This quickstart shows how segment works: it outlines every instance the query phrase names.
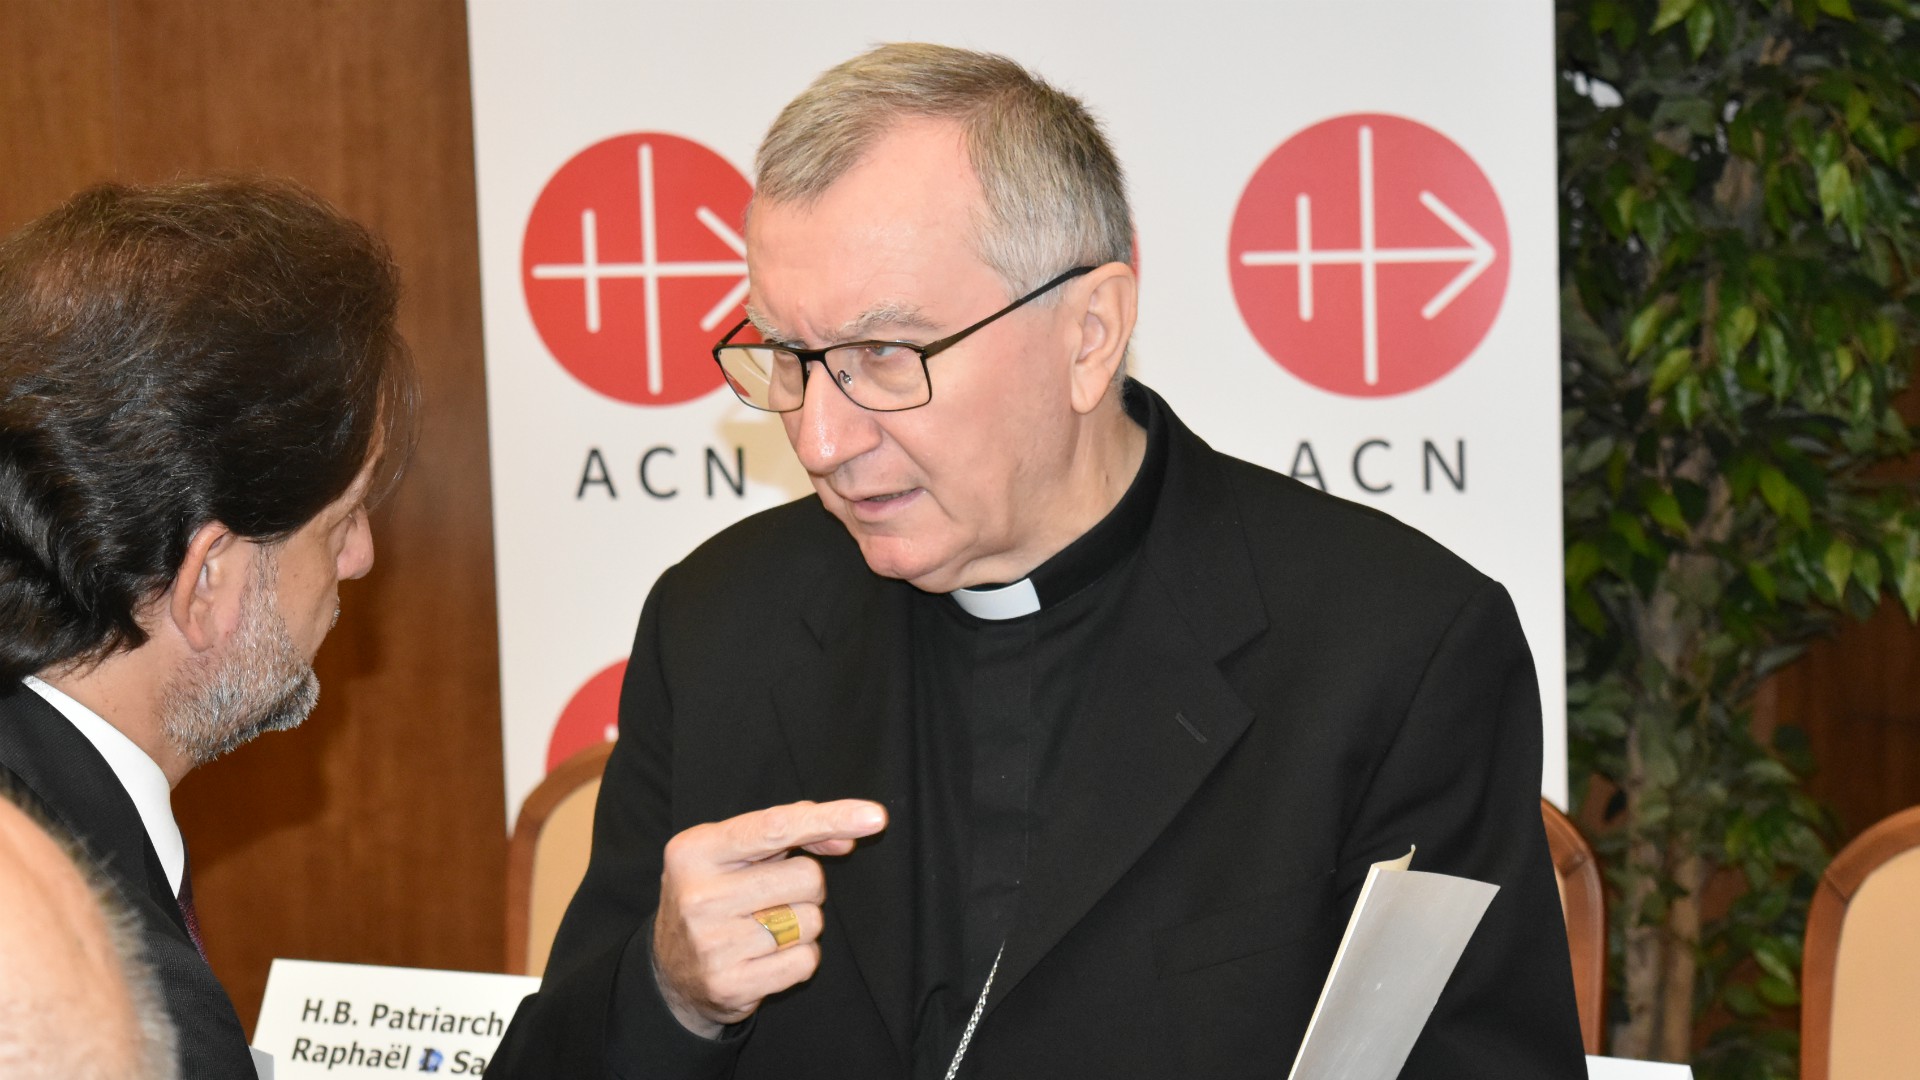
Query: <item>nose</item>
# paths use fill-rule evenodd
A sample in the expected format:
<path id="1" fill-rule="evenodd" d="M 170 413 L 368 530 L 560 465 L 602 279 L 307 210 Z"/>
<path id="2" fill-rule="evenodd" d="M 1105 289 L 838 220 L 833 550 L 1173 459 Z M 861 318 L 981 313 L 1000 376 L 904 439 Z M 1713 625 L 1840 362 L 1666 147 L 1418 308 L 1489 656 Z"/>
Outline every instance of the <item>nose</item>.
<path id="1" fill-rule="evenodd" d="M 880 431 L 873 414 L 852 402 L 835 382 L 834 373 L 821 362 L 807 379 L 801 408 L 785 415 L 789 438 L 803 467 L 813 475 L 826 475 L 877 446 L 880 440 Z"/>
<path id="2" fill-rule="evenodd" d="M 338 577 L 344 581 L 364 577 L 371 569 L 375 558 L 374 547 L 368 514 L 363 506 L 353 511 L 348 524 L 348 534 L 337 560 Z"/>

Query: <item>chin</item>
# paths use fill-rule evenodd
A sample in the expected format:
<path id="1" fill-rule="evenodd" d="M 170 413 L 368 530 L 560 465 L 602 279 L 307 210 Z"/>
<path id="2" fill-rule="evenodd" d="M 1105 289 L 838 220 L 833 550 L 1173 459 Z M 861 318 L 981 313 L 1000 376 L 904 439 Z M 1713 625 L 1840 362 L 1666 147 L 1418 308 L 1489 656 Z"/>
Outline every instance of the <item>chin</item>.
<path id="1" fill-rule="evenodd" d="M 879 576 L 903 580 L 926 592 L 939 593 L 949 592 L 956 587 L 956 577 L 951 560 L 932 557 L 915 546 L 912 541 L 892 535 L 872 535 L 854 531 L 855 538 L 870 569 Z"/>

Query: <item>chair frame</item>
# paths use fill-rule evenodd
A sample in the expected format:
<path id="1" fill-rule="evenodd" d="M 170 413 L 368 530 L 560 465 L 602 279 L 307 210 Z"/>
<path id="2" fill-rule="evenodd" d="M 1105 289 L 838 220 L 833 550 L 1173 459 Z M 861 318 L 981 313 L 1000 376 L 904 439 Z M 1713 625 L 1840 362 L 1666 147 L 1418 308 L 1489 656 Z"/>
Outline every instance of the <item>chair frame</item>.
<path id="1" fill-rule="evenodd" d="M 602 777 L 614 744 L 610 741 L 576 753 L 554 769 L 534 789 L 523 804 L 507 849 L 506 970 L 516 974 L 525 973 L 528 957 L 534 868 L 539 837 L 556 807 L 577 789 Z"/>
<path id="2" fill-rule="evenodd" d="M 1604 1030 L 1607 929 L 1606 903 L 1599 864 L 1591 847 L 1576 825 L 1546 798 L 1541 799 L 1541 810 L 1549 847 L 1557 873 L 1564 883 L 1564 916 L 1569 932 L 1570 956 L 1584 956 L 1585 966 L 1574 964 L 1575 996 L 1586 1053 L 1599 1055 Z"/>
<path id="3" fill-rule="evenodd" d="M 1834 981 L 1841 933 L 1849 904 L 1866 879 L 1886 862 L 1920 845 L 1920 805 L 1896 813 L 1865 830 L 1836 855 L 1821 878 L 1809 908 L 1802 967 L 1801 1080 L 1828 1080 L 1830 1073 Z"/>

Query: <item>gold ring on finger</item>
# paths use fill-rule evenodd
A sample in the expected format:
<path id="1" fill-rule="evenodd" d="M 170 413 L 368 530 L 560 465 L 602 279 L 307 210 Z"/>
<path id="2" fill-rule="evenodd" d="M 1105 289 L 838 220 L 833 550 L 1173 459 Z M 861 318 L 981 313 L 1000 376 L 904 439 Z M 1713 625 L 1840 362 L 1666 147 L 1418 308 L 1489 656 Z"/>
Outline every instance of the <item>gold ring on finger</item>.
<path id="1" fill-rule="evenodd" d="M 801 937 L 799 920 L 791 905 L 782 904 L 753 912 L 751 916 L 773 936 L 777 952 L 798 943 Z"/>

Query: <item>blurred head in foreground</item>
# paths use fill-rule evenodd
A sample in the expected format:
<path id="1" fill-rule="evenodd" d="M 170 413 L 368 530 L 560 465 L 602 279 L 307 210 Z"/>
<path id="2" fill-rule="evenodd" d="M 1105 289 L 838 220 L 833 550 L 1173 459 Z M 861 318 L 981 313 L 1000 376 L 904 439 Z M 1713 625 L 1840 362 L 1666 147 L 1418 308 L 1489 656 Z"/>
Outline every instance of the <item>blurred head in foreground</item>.
<path id="1" fill-rule="evenodd" d="M 0 793 L 0 971 L 7 973 L 0 981 L 0 1080 L 170 1080 L 175 1077 L 174 1034 L 153 976 L 143 960 L 138 931 L 110 891 L 90 883 L 63 846 Z"/>

